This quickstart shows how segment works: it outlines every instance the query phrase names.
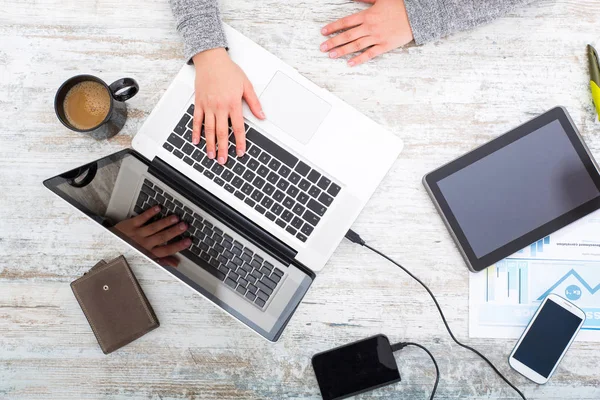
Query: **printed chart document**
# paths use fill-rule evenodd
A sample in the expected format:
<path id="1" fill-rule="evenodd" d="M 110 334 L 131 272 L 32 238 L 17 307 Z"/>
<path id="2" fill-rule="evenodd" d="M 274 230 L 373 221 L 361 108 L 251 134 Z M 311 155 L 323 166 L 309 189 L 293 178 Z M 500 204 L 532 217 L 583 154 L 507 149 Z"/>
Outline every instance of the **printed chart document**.
<path id="1" fill-rule="evenodd" d="M 542 301 L 548 294 L 554 293 L 571 301 L 585 312 L 587 318 L 576 340 L 600 342 L 600 210 L 599 210 L 535 243 L 479 273 L 470 273 L 470 288 L 469 333 L 470 337 L 490 338 L 518 338 L 521 334 Z"/>

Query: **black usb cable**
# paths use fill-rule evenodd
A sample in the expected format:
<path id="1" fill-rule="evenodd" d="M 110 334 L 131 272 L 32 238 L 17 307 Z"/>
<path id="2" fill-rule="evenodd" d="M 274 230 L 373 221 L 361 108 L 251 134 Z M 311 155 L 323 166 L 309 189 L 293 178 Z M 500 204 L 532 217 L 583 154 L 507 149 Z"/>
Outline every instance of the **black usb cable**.
<path id="1" fill-rule="evenodd" d="M 407 346 L 415 346 L 420 348 L 426 352 L 429 356 L 433 362 L 436 372 L 436 377 L 434 385 L 430 396 L 430 400 L 433 400 L 435 394 L 438 386 L 439 380 L 439 368 L 437 363 L 433 355 L 428 349 L 421 345 L 416 343 L 410 342 L 401 342 L 395 344 L 391 346 L 393 352 L 400 350 Z"/>
<path id="2" fill-rule="evenodd" d="M 356 232 L 349 230 L 345 236 L 349 240 L 354 243 L 358 244 L 367 248 L 394 264 L 403 270 L 407 274 L 421 285 L 428 292 L 436 306 L 444 324 L 450 336 L 454 342 L 460 346 L 473 352 L 485 361 L 503 381 L 507 383 L 523 400 L 527 400 L 521 391 L 510 382 L 492 363 L 492 362 L 477 350 L 458 341 L 453 334 L 447 322 L 443 312 L 436 298 L 429 288 L 418 278 L 401 265 L 389 257 L 379 251 L 368 245 L 366 243 Z M 438 384 L 439 376 L 439 370 L 435 361 L 435 360 L 429 351 L 422 346 L 414 343 L 399 343 L 392 346 L 402 346 L 397 348 L 399 349 L 410 344 L 422 348 L 429 354 L 433 361 L 438 375 L 431 398 L 432 399 Z"/>

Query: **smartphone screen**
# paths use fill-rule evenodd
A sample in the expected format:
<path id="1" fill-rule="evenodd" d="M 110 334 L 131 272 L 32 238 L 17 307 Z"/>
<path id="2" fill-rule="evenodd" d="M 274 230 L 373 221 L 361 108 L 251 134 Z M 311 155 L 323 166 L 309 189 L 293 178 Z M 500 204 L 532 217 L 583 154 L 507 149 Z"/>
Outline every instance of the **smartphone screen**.
<path id="1" fill-rule="evenodd" d="M 518 347 L 514 352 L 512 357 L 543 377 L 548 378 L 573 337 L 577 332 L 582 322 L 581 318 L 552 301 L 548 299 L 540 311 Z"/>
<path id="2" fill-rule="evenodd" d="M 400 374 L 388 338 L 382 334 L 315 355 L 312 360 L 314 370 L 324 400 L 337 400 L 341 399 L 400 381 Z"/>

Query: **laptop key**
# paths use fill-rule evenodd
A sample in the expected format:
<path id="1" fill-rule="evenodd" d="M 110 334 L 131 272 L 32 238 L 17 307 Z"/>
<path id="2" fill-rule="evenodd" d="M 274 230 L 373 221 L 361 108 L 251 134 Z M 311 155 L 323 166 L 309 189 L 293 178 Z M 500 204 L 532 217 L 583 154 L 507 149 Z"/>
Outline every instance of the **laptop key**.
<path id="1" fill-rule="evenodd" d="M 279 177 L 276 173 L 271 171 L 268 175 L 266 179 L 271 183 L 274 184 L 276 184 L 279 179 Z"/>
<path id="2" fill-rule="evenodd" d="M 192 132 L 189 128 L 184 134 L 183 137 L 185 140 L 191 143 L 192 141 Z"/>
<path id="3" fill-rule="evenodd" d="M 275 215 L 268 211 L 267 211 L 265 215 L 269 220 L 274 221 L 275 221 L 276 217 Z"/>
<path id="4" fill-rule="evenodd" d="M 300 191 L 298 188 L 292 185 L 287 189 L 286 193 L 292 197 L 293 198 L 295 198 L 298 194 Z"/>
<path id="5" fill-rule="evenodd" d="M 211 169 L 216 175 L 220 175 L 224 168 L 221 164 L 216 163 L 215 162 L 211 168 Z"/>
<path id="6" fill-rule="evenodd" d="M 250 291 L 246 291 L 248 292 L 245 295 L 245 297 L 249 299 L 250 301 L 254 301 L 256 297 L 257 296 Z"/>
<path id="7" fill-rule="evenodd" d="M 269 209 L 272 205 L 275 202 L 270 198 L 265 196 L 261 202 L 261 205 L 266 208 Z"/>
<path id="8" fill-rule="evenodd" d="M 273 159 L 269 162 L 268 167 L 275 171 L 276 171 L 280 168 L 281 164 L 277 159 Z"/>
<path id="9" fill-rule="evenodd" d="M 141 191 L 151 198 L 155 196 L 156 193 L 155 190 L 151 189 L 148 185 L 144 184 L 145 185 L 142 185 Z"/>
<path id="10" fill-rule="evenodd" d="M 266 211 L 266 209 L 259 205 L 256 205 L 255 208 L 259 213 L 264 214 Z"/>
<path id="11" fill-rule="evenodd" d="M 246 169 L 242 164 L 238 163 L 237 162 L 233 169 L 233 171 L 237 174 L 241 176 L 245 171 Z"/>
<path id="12" fill-rule="evenodd" d="M 307 193 L 310 188 L 310 182 L 305 179 L 302 179 L 298 185 L 298 186 Z"/>
<path id="13" fill-rule="evenodd" d="M 255 300 L 255 304 L 256 304 L 261 308 L 263 308 L 266 303 L 265 301 L 259 298 L 256 298 Z"/>
<path id="14" fill-rule="evenodd" d="M 169 143 L 174 146 L 174 147 L 179 149 L 180 148 L 184 145 L 185 141 L 179 136 L 174 133 L 171 133 L 168 138 L 167 141 Z"/>
<path id="15" fill-rule="evenodd" d="M 214 174 L 210 171 L 209 170 L 205 170 L 203 173 L 204 175 L 210 179 L 213 179 L 214 178 Z"/>
<path id="16" fill-rule="evenodd" d="M 234 271 L 230 271 L 228 275 L 228 279 L 229 278 L 236 281 L 239 279 L 239 275 L 235 272 Z"/>
<path id="17" fill-rule="evenodd" d="M 240 191 L 236 191 L 234 194 L 234 196 L 241 200 L 244 200 L 245 198 L 245 197 Z"/>
<path id="18" fill-rule="evenodd" d="M 274 199 L 279 202 L 283 202 L 281 201 L 285 198 L 285 194 L 282 191 L 278 190 L 277 190 L 273 196 Z"/>
<path id="19" fill-rule="evenodd" d="M 190 104 L 190 105 L 187 111 L 188 114 L 192 115 L 194 114 L 194 110 L 195 108 L 194 104 Z"/>
<path id="20" fill-rule="evenodd" d="M 282 215 L 282 219 L 287 222 L 290 222 L 294 216 L 290 211 L 286 210 L 285 210 Z"/>
<path id="21" fill-rule="evenodd" d="M 271 295 L 273 291 L 271 288 L 263 283 L 262 280 L 258 280 L 260 281 L 257 281 L 256 286 L 266 294 L 269 295 Z M 260 293 L 260 291 L 258 292 Z M 258 295 L 260 296 L 260 294 Z"/>
<path id="22" fill-rule="evenodd" d="M 139 215 L 140 214 L 144 212 L 144 210 L 140 207 L 136 205 L 134 208 L 134 212 Z"/>
<path id="23" fill-rule="evenodd" d="M 254 191 L 251 196 L 251 198 L 257 202 L 259 202 L 263 197 L 264 196 L 262 192 L 261 193 L 258 189 L 254 189 Z"/>
<path id="24" fill-rule="evenodd" d="M 276 289 L 274 288 L 278 285 L 276 283 L 267 277 L 266 276 L 262 278 L 260 282 L 264 283 L 267 286 L 272 289 Z"/>
<path id="25" fill-rule="evenodd" d="M 286 197 L 282 203 L 286 208 L 291 209 L 295 203 L 293 199 L 288 196 L 289 197 Z"/>
<path id="26" fill-rule="evenodd" d="M 316 226 L 320 220 L 321 219 L 309 210 L 306 210 L 306 211 L 303 216 L 303 219 L 311 224 L 311 225 Z"/>
<path id="27" fill-rule="evenodd" d="M 184 159 L 183 159 L 185 163 L 191 166 L 195 163 L 194 162 L 192 158 L 185 156 Z"/>
<path id="28" fill-rule="evenodd" d="M 310 167 L 306 164 L 303 162 L 301 160 L 295 168 L 295 172 L 296 170 L 300 175 L 305 176 L 309 173 L 310 169 Z"/>
<path id="29" fill-rule="evenodd" d="M 331 182 L 331 180 L 324 176 L 323 175 L 319 181 L 318 180 L 317 186 L 323 190 L 327 189 Z"/>
<path id="30" fill-rule="evenodd" d="M 185 143 L 185 144 L 181 150 L 186 154 L 189 156 L 190 154 L 191 156 L 195 149 L 195 148 L 192 144 L 188 143 Z"/>
<path id="31" fill-rule="evenodd" d="M 250 184 L 246 182 L 243 186 L 241 190 L 245 195 L 250 195 L 254 189 L 253 188 Z"/>
<path id="32" fill-rule="evenodd" d="M 289 179 L 289 181 L 295 185 L 297 185 L 299 181 L 300 183 L 301 178 L 302 177 L 295 172 L 292 172 L 288 179 Z"/>
<path id="33" fill-rule="evenodd" d="M 192 156 L 193 159 L 198 162 L 202 162 L 200 161 L 203 159 L 204 155 L 201 151 L 197 150 L 195 150 Z"/>
<path id="34" fill-rule="evenodd" d="M 308 238 L 301 233 L 298 233 L 296 236 L 297 238 L 303 242 L 306 242 L 307 239 Z"/>
<path id="35" fill-rule="evenodd" d="M 261 152 L 261 150 L 257 147 L 259 146 L 252 146 L 248 149 L 248 153 L 253 156 L 253 157 L 258 158 L 258 157 Z"/>
<path id="36" fill-rule="evenodd" d="M 308 236 L 312 233 L 314 228 L 309 224 L 307 223 L 305 223 L 302 228 L 301 231 L 304 235 Z"/>
<path id="37" fill-rule="evenodd" d="M 224 186 L 225 190 L 226 190 L 231 193 L 234 193 L 235 192 L 235 188 L 229 184 L 227 182 Z"/>
<path id="38" fill-rule="evenodd" d="M 334 199 L 325 192 L 322 192 L 318 199 L 319 201 L 327 206 L 329 206 L 332 204 L 333 200 Z"/>
<path id="39" fill-rule="evenodd" d="M 267 152 L 262 152 L 258 159 L 263 163 L 266 164 L 270 161 L 271 157 Z"/>
<path id="40" fill-rule="evenodd" d="M 236 163 L 234 158 L 232 157 L 228 157 L 226 163 L 225 162 L 224 166 L 230 169 L 232 169 Z"/>
<path id="41" fill-rule="evenodd" d="M 221 176 L 225 181 L 230 182 L 234 175 L 231 171 L 227 170 L 225 170 L 221 175 Z"/>
<path id="42" fill-rule="evenodd" d="M 236 176 L 235 176 L 232 181 L 232 185 L 237 188 L 239 189 L 242 186 L 244 182 L 240 177 Z"/>
<path id="43" fill-rule="evenodd" d="M 279 169 L 278 173 L 285 178 L 287 178 L 291 171 L 291 169 L 285 165 L 284 165 Z"/>
<path id="44" fill-rule="evenodd" d="M 263 185 L 264 187 L 265 182 L 266 181 L 259 177 L 256 177 L 252 183 L 253 185 L 259 189 L 262 189 Z"/>
<path id="45" fill-rule="evenodd" d="M 269 170 L 266 166 L 262 165 L 260 165 L 257 170 L 258 175 L 259 175 L 264 178 L 268 175 L 270 171 Z"/>
<path id="46" fill-rule="evenodd" d="M 173 154 L 177 157 L 181 159 L 184 157 L 184 153 L 176 149 L 173 152 Z"/>
<path id="47" fill-rule="evenodd" d="M 244 174 L 243 173 L 243 178 L 247 181 L 251 183 L 256 175 L 255 173 L 249 170 L 246 170 Z"/>
<path id="48" fill-rule="evenodd" d="M 202 160 L 201 164 L 206 168 L 210 168 L 214 163 L 214 160 L 207 157 L 206 157 Z"/>
<path id="49" fill-rule="evenodd" d="M 320 173 L 313 169 L 308 175 L 307 177 L 309 181 L 316 184 L 318 180 L 319 180 L 321 176 Z"/>
<path id="50" fill-rule="evenodd" d="M 250 198 L 246 198 L 244 201 L 245 203 L 251 207 L 254 207 L 256 204 L 256 202 Z"/>
<path id="51" fill-rule="evenodd" d="M 236 281 L 235 281 L 229 277 L 225 279 L 225 283 L 232 288 L 235 288 L 237 285 Z"/>
<path id="52" fill-rule="evenodd" d="M 250 157 L 245 153 L 242 157 L 238 157 L 237 160 L 238 162 L 243 164 L 245 165 L 250 159 Z"/>
<path id="53" fill-rule="evenodd" d="M 341 188 L 341 187 L 334 183 L 333 182 L 327 191 L 331 196 L 336 197 L 339 192 Z"/>
<path id="54" fill-rule="evenodd" d="M 275 203 L 272 207 L 271 210 L 275 215 L 279 216 L 284 209 L 279 203 Z"/>
<path id="55" fill-rule="evenodd" d="M 277 283 L 279 283 L 281 279 L 281 276 L 278 275 L 274 273 L 272 273 L 269 278 L 274 282 Z"/>
<path id="56" fill-rule="evenodd" d="M 310 198 L 306 193 L 302 192 L 301 192 L 296 199 L 299 203 L 303 204 L 303 205 L 307 203 L 307 202 Z"/>
<path id="57" fill-rule="evenodd" d="M 327 209 L 326 207 L 313 199 L 312 199 L 308 202 L 307 206 L 308 208 L 320 216 L 323 216 Z"/>
<path id="58" fill-rule="evenodd" d="M 291 224 L 294 228 L 299 229 L 302 227 L 303 223 L 303 221 L 298 217 L 294 217 L 293 222 L 292 220 Z"/>
<path id="59" fill-rule="evenodd" d="M 204 167 L 201 165 L 197 163 L 195 163 L 193 167 L 195 168 L 193 169 L 195 169 L 201 173 L 204 171 Z"/>
<path id="60" fill-rule="evenodd" d="M 293 211 L 295 214 L 300 216 L 305 211 L 305 207 L 304 207 L 301 205 L 296 203 L 293 208 Z"/>
<path id="61" fill-rule="evenodd" d="M 296 235 L 297 231 L 297 230 L 293 228 L 294 227 L 288 225 L 286 229 L 287 232 L 294 236 Z"/>
<path id="62" fill-rule="evenodd" d="M 274 191 L 275 191 L 275 187 L 272 185 L 268 183 L 264 186 L 263 191 L 264 193 L 270 196 L 271 196 Z"/>
<path id="63" fill-rule="evenodd" d="M 286 190 L 289 185 L 289 182 L 288 182 L 282 178 L 278 181 L 276 186 L 280 189 L 284 191 Z"/>
<path id="64" fill-rule="evenodd" d="M 163 148 L 170 152 L 175 148 L 170 144 L 167 142 L 166 141 L 163 145 Z"/>
<path id="65" fill-rule="evenodd" d="M 257 160 L 253 159 L 251 159 L 247 164 L 247 168 L 248 168 L 253 171 L 256 171 L 260 164 Z"/>
<path id="66" fill-rule="evenodd" d="M 313 185 L 309 190 L 308 193 L 314 198 L 318 198 L 319 194 L 320 196 L 321 191 L 320 189 Z"/>
<path id="67" fill-rule="evenodd" d="M 236 290 L 238 292 L 242 295 L 245 295 L 246 291 L 245 287 L 244 287 L 240 285 L 240 286 L 237 287 Z"/>
<path id="68" fill-rule="evenodd" d="M 265 261 L 263 265 L 268 271 L 272 271 L 273 267 L 273 265 L 267 261 Z"/>
<path id="69" fill-rule="evenodd" d="M 278 219 L 274 222 L 276 222 L 276 224 L 282 228 L 285 228 L 286 224 L 282 219 Z"/>

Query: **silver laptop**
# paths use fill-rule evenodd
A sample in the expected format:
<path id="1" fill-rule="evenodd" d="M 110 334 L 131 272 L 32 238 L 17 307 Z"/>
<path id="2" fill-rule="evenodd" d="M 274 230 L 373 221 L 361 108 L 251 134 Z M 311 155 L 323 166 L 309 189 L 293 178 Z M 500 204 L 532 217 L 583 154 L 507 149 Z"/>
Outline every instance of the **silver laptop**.
<path id="1" fill-rule="evenodd" d="M 317 271 L 321 270 L 401 151 L 403 145 L 399 139 L 330 93 L 316 86 L 280 60 L 229 26 L 225 26 L 230 56 L 245 72 L 255 88 L 267 117 L 264 121 L 257 120 L 244 104 L 247 150 L 243 158 L 236 157 L 232 131 L 230 138 L 230 156 L 224 166 L 206 157 L 204 139 L 197 147 L 191 143 L 191 130 L 194 105 L 194 67 L 186 65 L 182 68 L 133 141 L 133 150 L 125 150 L 46 181 L 46 186 L 141 251 L 135 243 L 111 227 L 117 222 L 135 215 L 156 204 L 163 206 L 160 216 L 176 214 L 191 227 L 184 235 L 192 239 L 192 246 L 178 254 L 180 266 L 163 268 L 268 340 L 276 341 L 311 284 Z"/>

